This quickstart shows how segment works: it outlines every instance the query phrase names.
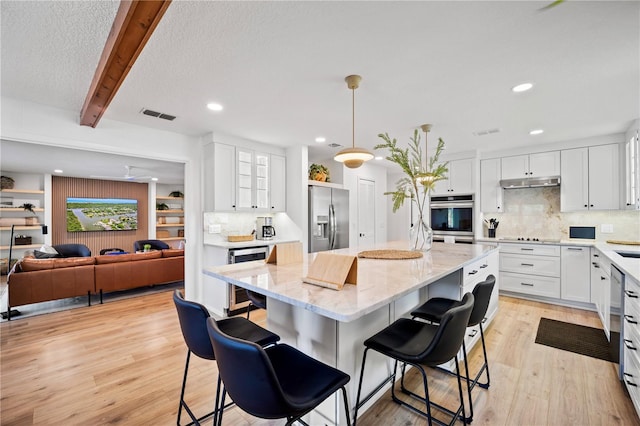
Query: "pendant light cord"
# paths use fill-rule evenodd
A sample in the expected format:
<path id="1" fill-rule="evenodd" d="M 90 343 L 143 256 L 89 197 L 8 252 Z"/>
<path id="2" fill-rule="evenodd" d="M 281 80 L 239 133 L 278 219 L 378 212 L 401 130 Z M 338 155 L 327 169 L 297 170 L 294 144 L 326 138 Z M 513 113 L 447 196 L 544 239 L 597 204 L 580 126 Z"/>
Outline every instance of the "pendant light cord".
<path id="1" fill-rule="evenodd" d="M 355 148 L 355 88 L 352 88 L 352 147 Z"/>

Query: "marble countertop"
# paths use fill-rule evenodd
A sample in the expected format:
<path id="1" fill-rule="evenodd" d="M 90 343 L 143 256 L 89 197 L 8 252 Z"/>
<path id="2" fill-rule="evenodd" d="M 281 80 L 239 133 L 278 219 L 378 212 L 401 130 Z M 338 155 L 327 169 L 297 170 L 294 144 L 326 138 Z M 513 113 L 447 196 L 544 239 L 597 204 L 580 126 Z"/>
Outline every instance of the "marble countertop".
<path id="1" fill-rule="evenodd" d="M 307 275 L 308 267 L 315 259 L 316 253 L 304 255 L 302 263 L 283 265 L 266 264 L 262 261 L 257 261 L 205 268 L 202 273 L 249 289 L 286 303 L 301 307 L 332 319 L 344 322 L 355 320 L 455 271 L 479 258 L 498 250 L 498 246 L 486 244 L 454 244 L 434 243 L 433 248 L 420 259 L 402 260 L 390 260 L 358 259 L 358 274 L 357 285 L 348 284 L 338 291 L 301 282 L 302 278 Z M 366 249 L 406 249 L 406 242 L 392 242 Z M 343 249 L 331 251 L 340 254 L 357 255 L 362 249 Z"/>
<path id="2" fill-rule="evenodd" d="M 218 234 L 205 234 L 203 243 L 206 245 L 223 248 L 238 248 L 262 246 L 271 246 L 282 243 L 294 242 L 299 240 L 292 239 L 276 238 L 269 240 L 265 240 L 255 239 L 250 241 L 238 242 L 230 242 L 223 238 Z"/>
<path id="3" fill-rule="evenodd" d="M 626 258 L 617 253 L 619 251 L 640 253 L 640 245 L 631 245 L 613 244 L 594 240 L 580 239 L 568 239 L 555 242 L 516 241 L 510 240 L 506 241 L 499 238 L 481 238 L 476 240 L 478 243 L 505 244 L 510 244 L 514 243 L 519 244 L 537 244 L 567 246 L 576 246 L 595 247 L 601 252 L 627 276 L 631 277 L 640 283 L 640 258 Z"/>

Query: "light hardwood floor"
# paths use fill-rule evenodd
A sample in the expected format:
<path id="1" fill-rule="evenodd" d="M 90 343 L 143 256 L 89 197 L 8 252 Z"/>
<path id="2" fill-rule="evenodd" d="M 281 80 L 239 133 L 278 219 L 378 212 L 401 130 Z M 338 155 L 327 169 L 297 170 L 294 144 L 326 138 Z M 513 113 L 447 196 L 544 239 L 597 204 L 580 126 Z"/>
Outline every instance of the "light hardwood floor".
<path id="1" fill-rule="evenodd" d="M 186 350 L 169 291 L 109 303 L 0 323 L 1 405 L 0 420 L 2 425 L 91 425 L 114 424 L 139 425 L 170 425 L 175 423 Z M 616 378 L 613 364 L 534 343 L 538 321 L 544 317 L 593 326 L 599 326 L 596 313 L 502 297 L 498 316 L 486 333 L 492 380 L 490 390 L 474 389 L 475 425 L 579 425 L 640 424 L 631 402 Z M 186 397 L 191 407 L 201 414 L 212 407 L 216 373 L 215 363 L 192 357 Z M 426 420 L 393 403 L 387 394 L 359 418 L 358 425 L 426 425 Z M 456 381 L 451 377 L 430 369 L 430 390 L 434 399 L 453 405 L 457 396 Z M 225 425 L 283 424 L 283 421 L 266 421 L 252 418 L 235 407 L 225 412 Z M 264 312 L 252 312 L 252 320 L 265 323 Z M 474 366 L 480 362 L 482 351 L 474 350 L 471 354 Z M 419 388 L 415 373 L 409 373 L 409 382 Z"/>

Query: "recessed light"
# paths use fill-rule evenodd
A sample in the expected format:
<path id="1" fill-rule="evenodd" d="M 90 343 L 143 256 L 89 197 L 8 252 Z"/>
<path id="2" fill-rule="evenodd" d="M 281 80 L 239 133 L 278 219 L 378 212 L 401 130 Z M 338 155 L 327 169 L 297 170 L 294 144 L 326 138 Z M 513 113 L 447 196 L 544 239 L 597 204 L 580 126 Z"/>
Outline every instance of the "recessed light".
<path id="1" fill-rule="evenodd" d="M 376 155 L 375 160 L 382 160 L 385 158 L 381 156 L 377 156 Z"/>
<path id="2" fill-rule="evenodd" d="M 154 181 L 158 181 L 158 178 L 156 177 L 152 177 L 151 180 Z"/>
<path id="3" fill-rule="evenodd" d="M 524 92 L 530 90 L 533 86 L 533 84 L 531 83 L 524 83 L 517 85 L 512 88 L 512 91 L 517 93 Z"/>
<path id="4" fill-rule="evenodd" d="M 534 129 L 536 130 L 532 130 L 528 133 L 531 135 L 538 135 L 544 133 L 544 130 L 542 129 Z"/>
<path id="5" fill-rule="evenodd" d="M 63 173 L 63 170 L 59 169 L 55 169 L 54 172 L 55 173 Z"/>
<path id="6" fill-rule="evenodd" d="M 209 103 L 208 105 L 207 103 L 207 108 L 213 111 L 221 111 L 223 110 L 223 106 L 217 103 Z"/>
<path id="7" fill-rule="evenodd" d="M 315 140 L 315 142 L 319 143 L 323 143 L 326 142 L 326 138 L 324 137 L 316 137 Z"/>

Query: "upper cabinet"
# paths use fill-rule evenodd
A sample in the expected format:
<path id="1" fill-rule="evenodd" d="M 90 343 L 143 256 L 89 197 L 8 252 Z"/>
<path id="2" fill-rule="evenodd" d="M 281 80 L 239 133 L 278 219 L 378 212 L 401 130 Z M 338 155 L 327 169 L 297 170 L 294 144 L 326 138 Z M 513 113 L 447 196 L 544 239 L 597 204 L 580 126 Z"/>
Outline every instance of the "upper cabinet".
<path id="1" fill-rule="evenodd" d="M 214 166 L 205 168 L 206 193 L 205 198 L 205 211 L 247 211 L 263 213 L 285 211 L 286 205 L 285 157 L 219 143 L 214 143 L 205 147 L 206 163 Z"/>
<path id="2" fill-rule="evenodd" d="M 640 210 L 640 131 L 636 128 L 627 132 L 625 146 L 625 168 L 624 207 L 630 209 Z"/>
<path id="3" fill-rule="evenodd" d="M 475 192 L 474 183 L 474 159 L 464 159 L 460 160 L 453 160 L 449 161 L 448 166 L 447 179 L 436 182 L 433 192 L 434 195 L 470 194 Z"/>
<path id="4" fill-rule="evenodd" d="M 561 156 L 561 165 L 562 169 L 560 190 L 561 194 L 561 211 L 565 212 L 572 211 L 597 210 L 614 210 L 619 209 L 619 197 L 620 193 L 619 176 L 619 144 L 610 144 L 593 147 L 563 150 Z"/>
<path id="5" fill-rule="evenodd" d="M 514 179 L 532 177 L 547 177 L 560 175 L 560 151 L 547 152 L 507 157 L 501 158 L 501 179 Z"/>
<path id="6" fill-rule="evenodd" d="M 501 160 L 500 158 L 480 160 L 480 201 L 481 211 L 486 213 L 493 212 L 502 212 L 502 189 L 500 185 L 501 175 Z"/>

